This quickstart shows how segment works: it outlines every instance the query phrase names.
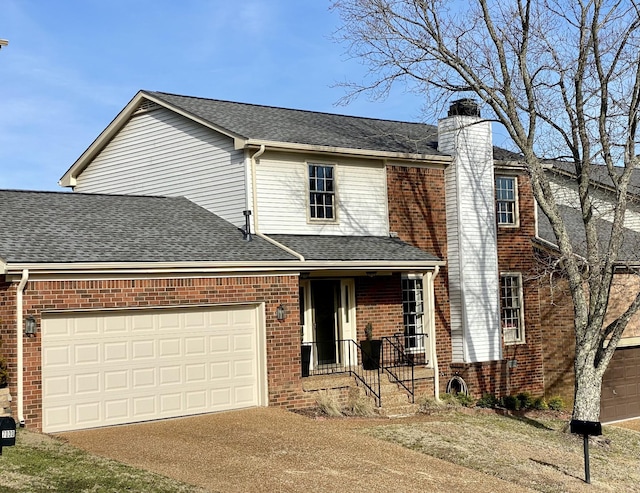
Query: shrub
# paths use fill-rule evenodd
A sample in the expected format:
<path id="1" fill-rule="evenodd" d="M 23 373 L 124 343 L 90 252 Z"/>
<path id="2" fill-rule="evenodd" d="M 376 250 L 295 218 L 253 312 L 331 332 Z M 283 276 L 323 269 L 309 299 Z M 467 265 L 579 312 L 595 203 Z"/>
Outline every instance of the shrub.
<path id="1" fill-rule="evenodd" d="M 347 405 L 345 410 L 345 414 L 353 416 L 370 416 L 375 415 L 374 406 L 371 399 L 365 395 L 357 388 L 350 390 L 348 398 Z"/>
<path id="2" fill-rule="evenodd" d="M 545 401 L 544 397 L 540 396 L 541 397 L 538 397 L 533 401 L 532 408 L 536 410 L 547 410 L 548 408 L 547 402 Z"/>
<path id="3" fill-rule="evenodd" d="M 2 356 L 0 356 L 0 388 L 5 388 L 8 384 L 8 367 L 5 358 Z M 2 342 L 0 339 L 0 347 L 2 346 Z"/>
<path id="4" fill-rule="evenodd" d="M 507 396 L 503 397 L 502 401 L 503 407 L 504 407 L 509 410 L 516 410 L 514 411 L 520 410 L 521 402 L 516 396 L 510 395 Z"/>
<path id="5" fill-rule="evenodd" d="M 459 393 L 455 395 L 456 400 L 460 403 L 461 406 L 466 407 L 473 407 L 475 403 L 474 399 L 468 395 L 461 393 Z"/>
<path id="6" fill-rule="evenodd" d="M 534 399 L 529 392 L 521 392 L 516 395 L 516 398 L 519 402 L 519 409 L 525 410 L 526 409 L 530 409 L 533 407 Z"/>
<path id="7" fill-rule="evenodd" d="M 560 396 L 554 396 L 549 399 L 547 403 L 549 409 L 556 411 L 560 411 L 564 409 L 565 408 L 565 404 L 563 400 Z"/>
<path id="8" fill-rule="evenodd" d="M 476 407 L 487 408 L 495 408 L 499 406 L 500 402 L 498 398 L 494 394 L 485 393 L 476 403 Z"/>
<path id="9" fill-rule="evenodd" d="M 326 391 L 322 391 L 318 393 L 316 398 L 316 402 L 319 408 L 322 412 L 328 416 L 337 417 L 342 416 L 342 412 L 335 396 L 333 393 Z"/>

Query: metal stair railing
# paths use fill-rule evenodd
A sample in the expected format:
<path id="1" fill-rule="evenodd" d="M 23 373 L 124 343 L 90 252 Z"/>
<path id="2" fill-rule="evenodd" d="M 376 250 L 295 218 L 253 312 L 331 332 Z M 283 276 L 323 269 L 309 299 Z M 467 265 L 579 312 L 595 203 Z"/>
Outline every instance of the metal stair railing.
<path id="1" fill-rule="evenodd" d="M 347 373 L 361 383 L 368 394 L 374 398 L 377 406 L 381 407 L 380 377 L 381 371 L 380 365 L 371 370 L 365 370 L 362 365 L 363 357 L 363 349 L 357 342 L 351 339 L 343 339 L 326 342 L 305 342 L 304 345 L 312 346 L 309 375 L 325 375 L 343 373 Z"/>
<path id="2" fill-rule="evenodd" d="M 381 365 L 383 371 L 389 375 L 390 381 L 399 385 L 405 389 L 409 395 L 413 404 L 415 401 L 415 364 L 413 358 L 409 356 L 405 350 L 403 334 L 397 333 L 390 337 L 383 337 Z"/>

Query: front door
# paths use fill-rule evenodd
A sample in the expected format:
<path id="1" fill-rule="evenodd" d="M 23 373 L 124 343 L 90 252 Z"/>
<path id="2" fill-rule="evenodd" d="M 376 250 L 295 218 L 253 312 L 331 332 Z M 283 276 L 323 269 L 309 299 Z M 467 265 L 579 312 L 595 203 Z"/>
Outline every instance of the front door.
<path id="1" fill-rule="evenodd" d="M 318 365 L 334 365 L 339 362 L 338 345 L 338 329 L 337 318 L 340 288 L 340 282 L 335 280 L 320 280 L 318 281 L 312 281 L 311 286 L 314 338 L 317 353 L 316 360 Z"/>

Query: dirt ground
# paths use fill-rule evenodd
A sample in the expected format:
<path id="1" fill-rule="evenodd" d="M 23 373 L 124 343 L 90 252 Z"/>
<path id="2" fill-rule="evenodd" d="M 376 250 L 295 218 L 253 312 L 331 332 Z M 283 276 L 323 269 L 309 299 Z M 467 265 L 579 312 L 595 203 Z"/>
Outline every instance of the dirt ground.
<path id="1" fill-rule="evenodd" d="M 457 491 L 490 492 L 526 492 L 532 490 L 416 452 L 395 444 L 375 439 L 356 431 L 363 423 L 357 420 L 329 420 L 313 419 L 276 408 L 261 408 L 248 410 L 61 434 L 64 440 L 87 451 L 159 473 L 216 492 L 324 492 L 347 491 L 353 493 L 420 492 L 447 493 Z M 376 424 L 369 418 L 368 425 Z M 381 419 L 380 424 L 389 422 Z"/>

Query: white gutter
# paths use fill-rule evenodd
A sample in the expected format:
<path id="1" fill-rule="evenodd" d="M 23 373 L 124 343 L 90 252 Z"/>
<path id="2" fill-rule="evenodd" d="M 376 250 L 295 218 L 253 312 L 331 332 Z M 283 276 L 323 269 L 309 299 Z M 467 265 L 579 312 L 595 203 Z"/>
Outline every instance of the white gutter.
<path id="1" fill-rule="evenodd" d="M 17 408 L 18 419 L 20 426 L 24 427 L 25 423 L 24 414 L 23 367 L 24 365 L 23 358 L 23 294 L 29 275 L 28 269 L 22 270 L 22 277 L 17 288 L 16 313 L 17 313 L 16 319 L 17 357 Z"/>
<path id="2" fill-rule="evenodd" d="M 266 151 L 266 146 L 262 144 L 259 150 L 251 156 L 250 161 L 251 170 L 252 188 L 253 209 L 254 227 L 254 231 L 255 235 L 281 249 L 292 255 L 296 256 L 300 261 L 304 262 L 305 260 L 303 256 L 297 252 L 269 237 L 261 233 L 259 229 L 258 203 L 257 194 L 256 169 L 256 159 L 262 155 Z"/>

